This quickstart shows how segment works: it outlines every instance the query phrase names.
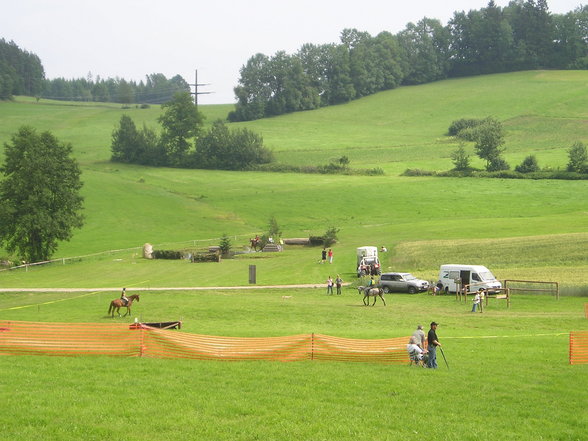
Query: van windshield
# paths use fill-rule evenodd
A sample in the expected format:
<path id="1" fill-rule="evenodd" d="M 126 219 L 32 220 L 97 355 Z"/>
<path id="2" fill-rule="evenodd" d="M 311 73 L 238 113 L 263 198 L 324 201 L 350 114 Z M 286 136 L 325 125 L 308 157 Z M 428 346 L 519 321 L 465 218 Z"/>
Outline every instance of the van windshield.
<path id="1" fill-rule="evenodd" d="M 489 271 L 485 272 L 480 272 L 479 274 L 483 282 L 484 281 L 489 281 L 496 280 L 496 279 L 493 274 Z"/>

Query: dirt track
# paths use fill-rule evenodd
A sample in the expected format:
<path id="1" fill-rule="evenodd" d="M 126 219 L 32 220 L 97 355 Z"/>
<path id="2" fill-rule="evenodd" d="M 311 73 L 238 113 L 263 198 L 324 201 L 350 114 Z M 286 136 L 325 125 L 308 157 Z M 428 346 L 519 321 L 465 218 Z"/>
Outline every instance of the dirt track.
<path id="1" fill-rule="evenodd" d="M 217 290 L 239 290 L 262 289 L 281 289 L 314 288 L 321 288 L 326 289 L 326 283 L 320 284 L 303 284 L 281 285 L 254 285 L 221 287 L 217 286 L 205 287 L 127 287 L 127 294 L 139 291 L 194 291 Z M 115 288 L 0 288 L 0 292 L 119 292 L 121 287 Z M 343 286 L 347 286 L 351 283 L 343 283 Z"/>

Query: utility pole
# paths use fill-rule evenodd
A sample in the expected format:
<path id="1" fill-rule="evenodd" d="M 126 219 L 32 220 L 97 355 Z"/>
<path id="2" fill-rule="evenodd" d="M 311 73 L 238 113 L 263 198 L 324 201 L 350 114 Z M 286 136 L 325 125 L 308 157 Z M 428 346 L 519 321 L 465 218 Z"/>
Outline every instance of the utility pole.
<path id="1" fill-rule="evenodd" d="M 202 84 L 198 83 L 198 72 L 199 71 L 195 70 L 195 79 L 194 84 L 189 84 L 190 86 L 194 86 L 194 92 L 190 93 L 194 95 L 194 102 L 195 106 L 198 106 L 198 95 L 206 94 L 210 94 L 214 92 L 199 92 L 198 89 L 199 86 L 207 86 L 211 84 Z"/>

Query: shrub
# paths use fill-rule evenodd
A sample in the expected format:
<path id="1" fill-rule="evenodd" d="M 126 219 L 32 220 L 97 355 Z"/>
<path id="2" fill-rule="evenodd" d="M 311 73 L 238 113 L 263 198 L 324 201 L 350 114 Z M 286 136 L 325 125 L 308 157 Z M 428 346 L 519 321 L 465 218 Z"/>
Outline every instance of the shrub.
<path id="1" fill-rule="evenodd" d="M 470 167 L 469 155 L 466 154 L 462 143 L 453 153 L 452 151 L 451 157 L 453 161 L 455 170 L 460 171 L 468 170 Z"/>
<path id="2" fill-rule="evenodd" d="M 229 254 L 231 247 L 231 242 L 229 238 L 226 234 L 223 234 L 222 238 L 221 236 L 219 247 L 221 252 L 223 256 L 227 256 Z"/>
<path id="3" fill-rule="evenodd" d="M 502 171 L 510 170 L 510 165 L 501 157 L 496 157 L 489 161 L 487 168 L 487 171 L 491 172 Z"/>
<path id="4" fill-rule="evenodd" d="M 309 242 L 311 246 L 324 246 L 325 241 L 325 237 L 323 236 L 310 236 L 309 238 Z"/>
<path id="5" fill-rule="evenodd" d="M 456 136 L 460 134 L 463 130 L 467 129 L 471 129 L 481 124 L 482 124 L 483 120 L 479 119 L 474 119 L 470 118 L 470 119 L 463 118 L 458 120 L 453 121 L 449 127 L 448 132 L 448 136 Z"/>
<path id="6" fill-rule="evenodd" d="M 215 252 L 196 252 L 192 254 L 191 260 L 193 263 L 210 262 L 220 262 L 220 254 Z"/>
<path id="7" fill-rule="evenodd" d="M 520 173 L 529 173 L 536 172 L 540 170 L 536 157 L 534 155 L 530 155 L 525 158 L 521 164 L 515 167 L 515 171 L 519 172 Z"/>
<path id="8" fill-rule="evenodd" d="M 272 151 L 263 146 L 263 140 L 261 136 L 245 128 L 230 130 L 223 121 L 217 120 L 205 135 L 199 138 L 194 156 L 195 166 L 202 168 L 228 170 L 243 170 L 258 164 L 263 164 L 273 162 L 273 155 Z"/>
<path id="9" fill-rule="evenodd" d="M 586 162 L 588 159 L 588 154 L 587 150 L 585 146 L 582 142 L 575 142 L 572 146 L 568 151 L 569 163 L 568 161 L 567 170 L 572 172 L 585 173 L 587 170 Z"/>
<path id="10" fill-rule="evenodd" d="M 407 169 L 401 174 L 404 176 L 435 176 L 436 172 L 434 171 L 418 169 Z"/>
<path id="11" fill-rule="evenodd" d="M 334 227 L 330 227 L 325 233 L 323 237 L 324 239 L 324 247 L 328 247 L 337 242 L 337 234 L 339 231 L 339 229 Z"/>
<path id="12" fill-rule="evenodd" d="M 154 250 L 151 256 L 155 259 L 181 259 L 182 257 L 182 252 L 174 250 Z"/>

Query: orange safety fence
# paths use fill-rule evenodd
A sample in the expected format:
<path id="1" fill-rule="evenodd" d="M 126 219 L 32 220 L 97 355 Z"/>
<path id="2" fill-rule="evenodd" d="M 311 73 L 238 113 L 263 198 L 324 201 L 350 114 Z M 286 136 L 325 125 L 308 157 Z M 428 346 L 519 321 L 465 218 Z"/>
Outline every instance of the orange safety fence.
<path id="1" fill-rule="evenodd" d="M 569 356 L 570 364 L 588 364 L 588 331 L 579 331 L 575 332 L 570 332 L 570 349 Z"/>
<path id="2" fill-rule="evenodd" d="M 139 324 L 54 323 L 10 321 L 0 321 L 0 355 L 57 355 L 78 356 L 99 355 L 162 358 L 181 358 L 211 360 L 262 360 L 293 361 L 308 360 L 395 363 L 409 363 L 409 358 L 406 349 L 408 337 L 386 339 L 366 340 L 340 338 L 317 334 L 309 334 L 280 337 L 254 338 L 208 336 L 155 328 Z"/>
<path id="3" fill-rule="evenodd" d="M 8 321 L 0 321 L 0 354 L 25 355 L 98 355 L 129 356 L 138 356 L 140 352 L 139 335 L 129 332 L 128 325 L 121 325 L 86 323 L 47 323 Z"/>

